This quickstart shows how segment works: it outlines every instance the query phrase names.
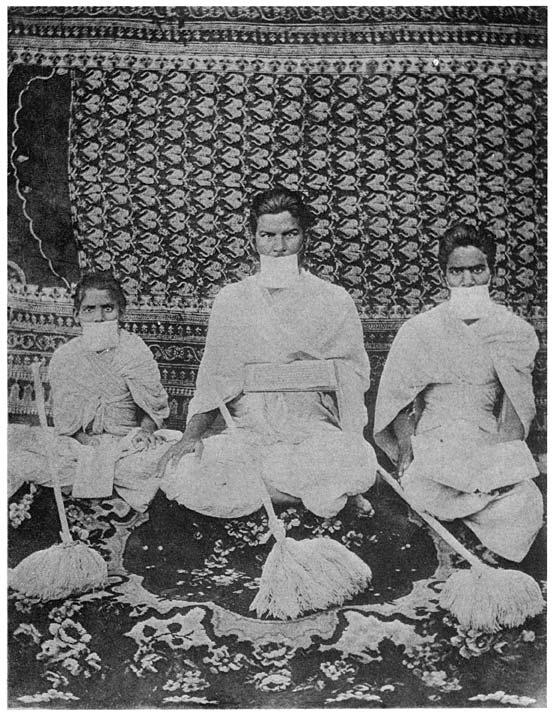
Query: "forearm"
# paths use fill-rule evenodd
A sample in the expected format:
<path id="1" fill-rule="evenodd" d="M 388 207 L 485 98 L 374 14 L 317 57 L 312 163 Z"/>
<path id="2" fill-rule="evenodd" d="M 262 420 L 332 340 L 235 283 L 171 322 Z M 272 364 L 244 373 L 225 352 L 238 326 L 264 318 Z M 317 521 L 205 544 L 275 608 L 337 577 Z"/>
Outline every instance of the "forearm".
<path id="1" fill-rule="evenodd" d="M 140 426 L 145 432 L 152 433 L 158 429 L 157 425 L 153 419 L 147 414 L 143 413 L 142 419 L 141 417 L 140 422 Z"/>
<path id="2" fill-rule="evenodd" d="M 398 478 L 401 479 L 406 470 L 409 466 L 413 458 L 411 439 L 414 433 L 415 425 L 415 421 L 413 413 L 413 406 L 411 403 L 399 413 L 394 420 L 392 427 L 398 443 L 397 468 Z"/>
<path id="3" fill-rule="evenodd" d="M 86 445 L 91 441 L 92 437 L 91 435 L 84 433 L 83 429 L 79 431 L 73 434 L 72 438 L 76 439 L 80 444 L 85 445 Z"/>
<path id="4" fill-rule="evenodd" d="M 409 405 L 399 412 L 399 413 L 394 420 L 392 426 L 394 434 L 398 442 L 398 446 L 400 451 L 411 448 L 411 437 L 413 436 L 415 426 L 412 411 L 412 405 Z"/>
<path id="5" fill-rule="evenodd" d="M 501 442 L 517 440 L 524 440 L 525 436 L 525 431 L 522 423 L 511 402 L 505 394 L 503 406 L 499 422 L 499 438 Z"/>
<path id="6" fill-rule="evenodd" d="M 182 438 L 183 440 L 194 441 L 201 439 L 206 430 L 213 424 L 218 414 L 218 408 L 210 411 L 196 414 L 191 418 L 187 425 Z"/>

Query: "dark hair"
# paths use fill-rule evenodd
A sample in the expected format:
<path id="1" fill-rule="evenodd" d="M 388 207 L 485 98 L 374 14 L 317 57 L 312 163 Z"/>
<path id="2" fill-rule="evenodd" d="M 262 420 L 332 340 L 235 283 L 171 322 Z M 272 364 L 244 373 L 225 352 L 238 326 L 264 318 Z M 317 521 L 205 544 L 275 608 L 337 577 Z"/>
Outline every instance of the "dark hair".
<path id="1" fill-rule="evenodd" d="M 278 185 L 273 188 L 260 193 L 255 196 L 250 207 L 250 215 L 249 224 L 252 234 L 256 233 L 258 223 L 260 216 L 267 214 L 276 214 L 284 212 L 289 212 L 293 217 L 297 219 L 302 230 L 306 230 L 314 221 L 314 217 L 306 206 L 303 197 L 299 192 L 294 191 L 282 186 Z"/>
<path id="2" fill-rule="evenodd" d="M 75 288 L 73 299 L 75 311 L 79 311 L 87 290 L 92 289 L 108 291 L 119 308 L 119 315 L 122 316 L 126 308 L 126 298 L 120 284 L 110 271 L 95 271 L 83 274 Z"/>
<path id="3" fill-rule="evenodd" d="M 489 269 L 493 271 L 495 262 L 496 248 L 494 240 L 490 234 L 476 227 L 467 224 L 457 223 L 450 227 L 444 234 L 439 244 L 438 261 L 441 268 L 445 273 L 448 261 L 453 251 L 459 247 L 474 247 L 483 252 L 486 256 Z"/>

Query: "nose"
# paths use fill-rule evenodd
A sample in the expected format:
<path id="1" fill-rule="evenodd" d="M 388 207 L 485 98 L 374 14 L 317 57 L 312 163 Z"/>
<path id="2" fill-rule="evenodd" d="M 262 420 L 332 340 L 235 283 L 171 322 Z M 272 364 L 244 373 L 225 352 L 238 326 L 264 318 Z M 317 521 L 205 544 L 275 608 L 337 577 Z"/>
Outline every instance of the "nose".
<path id="1" fill-rule="evenodd" d="M 103 311 L 101 307 L 96 307 L 94 311 L 94 315 L 93 320 L 95 322 L 100 322 L 104 320 L 104 318 Z"/>
<path id="2" fill-rule="evenodd" d="M 277 236 L 274 241 L 273 246 L 273 252 L 278 255 L 283 254 L 286 250 L 286 244 L 285 240 L 283 236 Z"/>
<path id="3" fill-rule="evenodd" d="M 464 270 L 463 275 L 463 279 L 462 283 L 463 287 L 469 287 L 474 285 L 475 283 L 472 273 L 470 270 Z"/>

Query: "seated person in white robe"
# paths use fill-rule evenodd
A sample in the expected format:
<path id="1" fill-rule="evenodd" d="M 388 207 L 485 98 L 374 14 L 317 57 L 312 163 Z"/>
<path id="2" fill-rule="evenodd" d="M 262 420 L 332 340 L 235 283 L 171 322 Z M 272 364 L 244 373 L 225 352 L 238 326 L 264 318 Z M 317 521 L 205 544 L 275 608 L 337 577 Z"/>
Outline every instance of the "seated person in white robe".
<path id="1" fill-rule="evenodd" d="M 57 348 L 50 361 L 49 376 L 52 392 L 55 430 L 54 461 L 62 487 L 76 497 L 110 497 L 114 490 L 137 511 L 144 512 L 160 485 L 154 474 L 160 457 L 182 433 L 160 429 L 169 412 L 167 395 L 160 381 L 159 370 L 150 350 L 139 337 L 126 331 L 120 326 L 126 305 L 125 297 L 119 285 L 109 273 L 98 272 L 85 275 L 77 286 L 74 300 L 76 319 L 82 327 L 82 334 Z M 41 428 L 24 425 L 11 425 L 9 429 L 9 474 L 12 494 L 23 482 L 32 481 L 48 487 L 52 484 L 46 460 Z"/>
<path id="2" fill-rule="evenodd" d="M 363 341 L 362 326 L 353 301 L 345 290 L 310 274 L 300 267 L 306 229 L 311 219 L 299 194 L 280 187 L 260 194 L 252 205 L 250 227 L 260 259 L 259 273 L 223 288 L 214 301 L 194 395 L 189 407 L 187 426 L 181 442 L 169 450 L 160 462 L 160 473 L 165 473 L 161 487 L 169 498 L 205 515 L 230 518 L 250 514 L 262 506 L 263 490 L 267 489 L 274 503 L 301 503 L 318 516 L 330 517 L 341 511 L 350 496 L 354 506 L 367 513 L 373 512 L 369 502 L 361 496 L 374 483 L 376 462 L 373 449 L 362 437 L 367 418 L 364 395 L 369 386 L 369 364 Z M 244 391 L 245 367 L 252 363 L 291 364 L 303 360 L 326 360 L 335 359 L 343 396 L 343 408 L 339 415 L 333 394 L 321 391 L 257 392 Z M 219 398 L 228 406 L 240 435 L 240 444 L 215 432 Z M 217 460 L 218 448 L 227 453 Z"/>
<path id="3" fill-rule="evenodd" d="M 535 410 L 531 376 L 538 340 L 532 327 L 507 309 L 491 300 L 488 291 L 495 254 L 495 245 L 490 237 L 471 227 L 456 224 L 444 235 L 438 258 L 451 294 L 448 301 L 407 321 L 399 330 L 386 362 L 378 392 L 375 417 L 375 440 L 397 465 L 402 485 L 415 506 L 443 520 L 462 519 L 488 549 L 509 560 L 520 562 L 526 555 L 542 524 L 543 507 L 542 496 L 533 480 L 539 473 L 525 441 Z"/>

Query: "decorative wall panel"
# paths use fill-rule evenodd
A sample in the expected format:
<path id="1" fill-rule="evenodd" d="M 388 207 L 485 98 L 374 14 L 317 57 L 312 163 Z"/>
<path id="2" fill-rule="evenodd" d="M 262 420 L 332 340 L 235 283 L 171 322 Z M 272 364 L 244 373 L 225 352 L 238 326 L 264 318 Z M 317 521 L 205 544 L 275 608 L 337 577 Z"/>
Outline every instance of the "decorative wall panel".
<path id="1" fill-rule="evenodd" d="M 544 126 L 545 79 L 465 73 L 451 74 L 412 72 L 361 74 L 288 74 L 87 70 L 74 73 L 70 152 L 70 183 L 76 235 L 84 265 L 103 268 L 115 265 L 129 293 L 137 295 L 144 286 L 165 300 L 184 295 L 206 296 L 242 276 L 251 254 L 246 228 L 247 205 L 254 192 L 279 182 L 305 192 L 317 215 L 308 255 L 313 271 L 346 287 L 355 299 L 367 306 L 399 307 L 403 311 L 418 310 L 438 298 L 442 285 L 435 258 L 438 239 L 447 225 L 456 220 L 484 223 L 500 242 L 496 283 L 500 299 L 530 308 L 544 301 L 543 218 L 540 214 L 545 155 L 539 148 Z"/>
<path id="2" fill-rule="evenodd" d="M 51 68 L 53 82 L 59 73 L 70 72 L 69 179 L 73 231 L 81 267 L 113 267 L 131 296 L 154 295 L 159 304 L 179 304 L 183 298 L 205 298 L 252 269 L 252 250 L 246 230 L 247 206 L 253 193 L 276 182 L 303 190 L 318 216 L 307 257 L 314 272 L 346 286 L 358 303 L 375 314 L 411 314 L 441 298 L 441 283 L 435 259 L 437 240 L 447 225 L 458 219 L 486 225 L 500 245 L 496 268 L 496 296 L 527 315 L 539 314 L 545 304 L 546 19 L 545 8 L 358 7 L 264 7 L 10 8 L 10 62 Z"/>

